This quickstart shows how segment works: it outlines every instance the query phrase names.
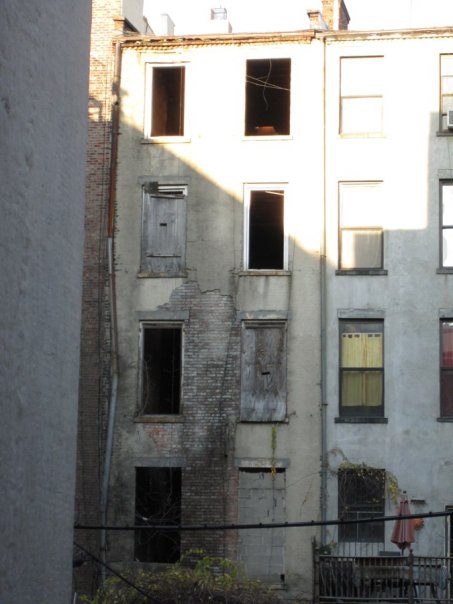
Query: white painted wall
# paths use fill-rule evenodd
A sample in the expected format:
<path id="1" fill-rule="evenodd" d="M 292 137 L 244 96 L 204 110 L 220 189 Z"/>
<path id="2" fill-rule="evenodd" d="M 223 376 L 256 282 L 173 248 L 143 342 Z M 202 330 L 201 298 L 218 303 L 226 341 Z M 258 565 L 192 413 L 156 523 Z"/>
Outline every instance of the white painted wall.
<path id="1" fill-rule="evenodd" d="M 0 105 L 0 151 L 1 193 L 0 248 L 1 252 L 0 285 L 0 391 L 1 407 L 0 438 L 1 479 L 0 498 L 0 599 L 3 604 L 69 603 L 71 599 L 73 524 L 82 259 L 88 54 L 89 46 L 89 2 L 17 0 L 3 5 L 0 29 L 0 67 L 2 82 Z"/>

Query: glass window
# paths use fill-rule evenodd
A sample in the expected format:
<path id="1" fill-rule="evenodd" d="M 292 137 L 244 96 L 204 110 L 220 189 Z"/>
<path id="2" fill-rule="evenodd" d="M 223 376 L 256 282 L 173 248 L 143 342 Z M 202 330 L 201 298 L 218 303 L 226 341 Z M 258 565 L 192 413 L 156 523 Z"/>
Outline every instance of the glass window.
<path id="1" fill-rule="evenodd" d="M 441 417 L 453 417 L 453 319 L 449 319 L 441 321 L 441 403 Z"/>
<path id="2" fill-rule="evenodd" d="M 383 376 L 384 372 L 383 359 L 383 321 L 340 321 L 340 416 L 383 417 L 384 403 L 384 385 Z"/>
<path id="3" fill-rule="evenodd" d="M 385 513 L 385 471 L 379 469 L 360 467 L 361 468 L 340 470 L 338 477 L 338 506 L 339 518 L 343 520 L 360 520 L 366 518 L 372 518 L 383 517 Z M 339 542 L 384 542 L 384 520 L 360 524 L 351 524 L 339 525 Z"/>
<path id="4" fill-rule="evenodd" d="M 339 268 L 343 270 L 366 269 L 383 269 L 383 239 L 382 216 L 381 183 L 363 182 L 355 182 L 353 183 L 339 183 L 339 214 L 340 218 L 339 225 Z"/>
<path id="5" fill-rule="evenodd" d="M 440 130 L 448 130 L 447 119 L 447 114 L 448 110 L 453 110 L 453 54 L 444 54 L 440 56 Z"/>
<path id="6" fill-rule="evenodd" d="M 441 266 L 447 268 L 453 267 L 453 181 L 441 181 L 440 186 L 441 212 Z"/>
<path id="7" fill-rule="evenodd" d="M 342 57 L 340 65 L 341 74 L 340 91 L 340 133 L 350 135 L 373 134 L 380 134 L 383 130 L 383 57 Z"/>

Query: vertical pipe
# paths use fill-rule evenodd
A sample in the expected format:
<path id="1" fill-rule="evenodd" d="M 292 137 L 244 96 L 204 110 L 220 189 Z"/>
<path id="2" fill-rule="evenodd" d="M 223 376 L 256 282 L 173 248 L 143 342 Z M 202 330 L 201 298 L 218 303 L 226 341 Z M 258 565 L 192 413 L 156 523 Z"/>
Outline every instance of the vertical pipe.
<path id="1" fill-rule="evenodd" d="M 322 218 L 321 251 L 320 249 L 320 335 L 321 357 L 321 411 L 321 483 L 320 494 L 321 520 L 326 522 L 327 516 L 327 421 L 326 417 L 327 411 L 326 388 L 327 367 L 326 360 L 326 294 L 327 290 L 326 281 L 326 184 L 327 180 L 326 173 L 326 129 L 325 125 L 326 119 L 326 37 L 322 36 L 323 50 L 323 143 L 323 195 Z M 324 546 L 326 542 L 326 525 L 321 525 L 321 542 Z"/>
<path id="2" fill-rule="evenodd" d="M 112 88 L 112 121 L 109 192 L 108 207 L 108 227 L 107 236 L 108 268 L 111 318 L 111 389 L 109 401 L 106 440 L 104 460 L 104 467 L 101 488 L 100 504 L 101 512 L 101 526 L 105 527 L 107 522 L 108 494 L 113 444 L 113 437 L 116 409 L 118 377 L 118 348 L 115 281 L 113 250 L 114 214 L 116 191 L 116 175 L 118 143 L 119 117 L 119 91 L 121 67 L 121 44 L 118 40 L 115 44 L 115 53 L 114 76 Z M 105 564 L 107 551 L 106 529 L 102 528 L 100 536 L 101 558 Z M 102 582 L 105 582 L 105 566 L 102 565 Z"/>

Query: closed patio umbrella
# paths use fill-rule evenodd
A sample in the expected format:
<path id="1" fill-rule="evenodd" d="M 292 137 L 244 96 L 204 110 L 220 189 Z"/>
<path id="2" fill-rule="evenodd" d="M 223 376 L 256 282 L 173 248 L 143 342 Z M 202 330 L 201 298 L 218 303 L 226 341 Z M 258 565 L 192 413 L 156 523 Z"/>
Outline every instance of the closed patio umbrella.
<path id="1" fill-rule="evenodd" d="M 415 535 L 413 521 L 411 518 L 398 518 L 396 521 L 392 532 L 391 541 L 399 547 L 404 554 L 404 548 L 409 548 L 411 544 L 415 542 Z M 411 512 L 406 492 L 404 490 L 398 509 L 398 516 L 406 516 L 411 514 Z"/>

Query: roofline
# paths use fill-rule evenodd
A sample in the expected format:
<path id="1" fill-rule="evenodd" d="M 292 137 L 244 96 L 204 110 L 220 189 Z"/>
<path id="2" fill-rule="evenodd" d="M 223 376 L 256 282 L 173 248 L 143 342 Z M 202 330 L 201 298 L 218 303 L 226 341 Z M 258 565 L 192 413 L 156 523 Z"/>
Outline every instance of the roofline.
<path id="1" fill-rule="evenodd" d="M 453 37 L 453 27 L 437 27 L 410 29 L 374 30 L 334 30 L 336 31 L 314 29 L 285 32 L 242 33 L 214 34 L 180 35 L 175 36 L 135 35 L 121 36 L 116 39 L 125 47 L 155 47 L 164 48 L 186 46 L 199 46 L 214 45 L 212 46 L 251 44 L 309 43 L 314 39 L 323 39 L 329 42 L 352 40 L 390 40 L 406 38 Z"/>

